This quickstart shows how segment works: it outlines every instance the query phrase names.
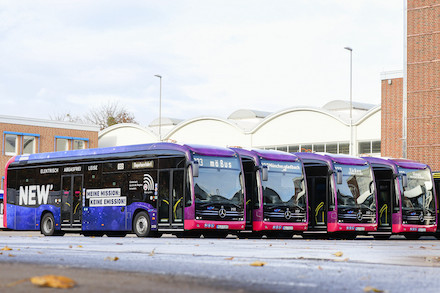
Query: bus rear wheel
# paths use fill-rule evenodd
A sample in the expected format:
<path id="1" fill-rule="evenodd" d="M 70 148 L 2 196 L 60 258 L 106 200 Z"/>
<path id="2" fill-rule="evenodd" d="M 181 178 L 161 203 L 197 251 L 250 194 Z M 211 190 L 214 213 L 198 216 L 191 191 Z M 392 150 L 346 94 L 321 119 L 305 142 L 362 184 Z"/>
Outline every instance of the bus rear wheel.
<path id="1" fill-rule="evenodd" d="M 138 213 L 137 213 L 134 219 L 133 224 L 133 230 L 135 234 L 139 237 L 146 237 L 149 235 L 151 227 L 149 217 L 147 213 L 143 211 L 142 211 Z"/>
<path id="2" fill-rule="evenodd" d="M 52 236 L 56 235 L 55 228 L 55 223 L 53 215 L 51 213 L 47 213 L 41 218 L 40 229 L 41 233 L 46 236 Z"/>

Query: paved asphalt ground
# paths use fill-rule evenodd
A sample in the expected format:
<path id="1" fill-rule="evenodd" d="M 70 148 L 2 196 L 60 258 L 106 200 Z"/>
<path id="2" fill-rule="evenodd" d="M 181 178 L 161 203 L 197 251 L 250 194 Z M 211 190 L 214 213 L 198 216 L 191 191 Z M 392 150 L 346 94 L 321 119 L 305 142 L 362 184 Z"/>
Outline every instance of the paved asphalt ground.
<path id="1" fill-rule="evenodd" d="M 353 240 L 308 240 L 297 238 L 288 240 L 250 239 L 180 239 L 170 236 L 159 238 L 139 238 L 131 236 L 122 238 L 92 238 L 69 234 L 63 237 L 43 237 L 35 232 L 2 231 L 0 235 L 0 249 L 7 247 L 13 249 L 0 251 L 0 292 L 52 292 L 56 289 L 38 288 L 29 282 L 29 277 L 47 274 L 65 275 L 77 281 L 77 286 L 68 292 L 259 292 L 440 292 L 440 242 L 434 238 L 412 241 L 397 237 L 393 240 L 379 241 L 364 237 Z"/>

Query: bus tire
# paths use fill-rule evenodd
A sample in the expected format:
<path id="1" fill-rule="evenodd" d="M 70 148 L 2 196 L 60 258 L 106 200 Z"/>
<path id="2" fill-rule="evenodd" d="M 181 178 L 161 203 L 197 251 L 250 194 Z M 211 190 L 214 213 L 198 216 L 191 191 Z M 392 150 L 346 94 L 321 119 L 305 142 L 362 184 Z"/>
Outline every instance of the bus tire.
<path id="1" fill-rule="evenodd" d="M 139 237 L 146 237 L 149 235 L 151 227 L 149 217 L 147 213 L 143 211 L 137 213 L 134 219 L 133 224 L 133 232 Z"/>
<path id="2" fill-rule="evenodd" d="M 52 213 L 46 213 L 42 218 L 40 224 L 40 230 L 43 235 L 48 236 L 52 236 L 56 235 L 55 226 L 55 222 Z"/>

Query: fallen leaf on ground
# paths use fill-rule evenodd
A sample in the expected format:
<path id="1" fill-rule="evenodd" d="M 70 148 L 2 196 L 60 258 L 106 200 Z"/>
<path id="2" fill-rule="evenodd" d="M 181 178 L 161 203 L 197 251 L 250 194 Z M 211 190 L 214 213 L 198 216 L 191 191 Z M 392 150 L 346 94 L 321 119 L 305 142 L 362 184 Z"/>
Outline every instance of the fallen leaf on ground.
<path id="1" fill-rule="evenodd" d="M 230 258 L 225 258 L 225 260 L 233 260 L 235 258 L 233 257 L 228 257 Z"/>
<path id="2" fill-rule="evenodd" d="M 83 248 L 83 246 L 81 245 L 76 246 L 79 248 Z"/>
<path id="3" fill-rule="evenodd" d="M 322 270 L 324 269 L 320 266 L 318 266 L 319 271 L 320 270 Z"/>
<path id="4" fill-rule="evenodd" d="M 106 257 L 105 260 L 114 261 L 120 260 L 119 259 L 119 257 Z"/>
<path id="5" fill-rule="evenodd" d="M 15 255 L 9 253 L 8 256 L 9 257 L 15 257 Z"/>
<path id="6" fill-rule="evenodd" d="M 13 249 L 7 246 L 6 246 L 0 250 L 4 251 L 8 251 L 13 250 Z"/>
<path id="7" fill-rule="evenodd" d="M 333 254 L 334 255 L 338 257 L 344 256 L 343 255 L 343 253 L 339 251 Z"/>
<path id="8" fill-rule="evenodd" d="M 250 266 L 254 266 L 261 267 L 267 264 L 266 262 L 256 261 L 252 263 L 251 262 Z"/>
<path id="9" fill-rule="evenodd" d="M 70 278 L 63 276 L 49 275 L 46 275 L 42 276 L 37 276 L 30 278 L 31 283 L 38 286 L 43 287 L 58 288 L 65 289 L 74 287 L 76 284 L 76 282 Z"/>
<path id="10" fill-rule="evenodd" d="M 155 250 L 154 248 L 151 252 L 150 254 L 149 252 L 149 256 L 154 256 L 155 254 Z"/>
<path id="11" fill-rule="evenodd" d="M 384 291 L 371 286 L 368 286 L 364 288 L 363 291 L 366 292 L 384 292 Z"/>

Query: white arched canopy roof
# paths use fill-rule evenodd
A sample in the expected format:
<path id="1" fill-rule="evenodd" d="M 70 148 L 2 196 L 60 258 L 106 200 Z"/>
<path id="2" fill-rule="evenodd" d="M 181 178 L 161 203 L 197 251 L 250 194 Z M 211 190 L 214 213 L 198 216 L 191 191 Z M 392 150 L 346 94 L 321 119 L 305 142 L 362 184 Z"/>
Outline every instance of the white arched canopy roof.
<path id="1" fill-rule="evenodd" d="M 349 134 L 349 124 L 330 112 L 322 109 L 301 107 L 303 108 L 291 108 L 272 114 L 265 119 L 256 127 L 252 131 L 252 141 L 254 146 L 275 145 L 283 145 L 303 143 L 308 143 L 345 140 Z"/>
<path id="2" fill-rule="evenodd" d="M 170 141 L 175 141 L 179 143 L 185 143 L 206 144 L 222 146 L 238 146 L 249 147 L 250 143 L 247 139 L 244 130 L 231 121 L 219 118 L 209 117 L 200 117 L 185 121 L 178 125 L 166 135 L 166 139 Z"/>
<path id="3" fill-rule="evenodd" d="M 99 147 L 106 147 L 126 145 L 139 144 L 158 142 L 159 140 L 156 134 L 147 128 L 140 126 L 136 124 L 128 123 L 122 123 L 114 125 L 103 130 L 98 134 L 98 141 Z"/>

